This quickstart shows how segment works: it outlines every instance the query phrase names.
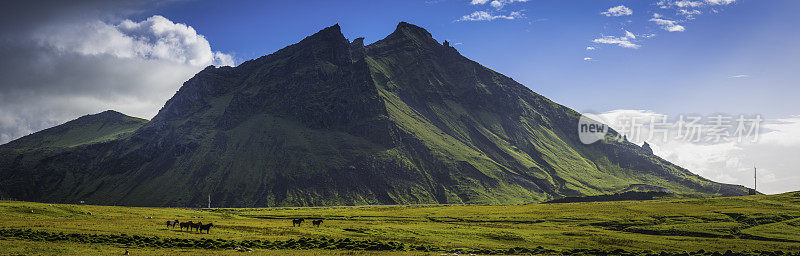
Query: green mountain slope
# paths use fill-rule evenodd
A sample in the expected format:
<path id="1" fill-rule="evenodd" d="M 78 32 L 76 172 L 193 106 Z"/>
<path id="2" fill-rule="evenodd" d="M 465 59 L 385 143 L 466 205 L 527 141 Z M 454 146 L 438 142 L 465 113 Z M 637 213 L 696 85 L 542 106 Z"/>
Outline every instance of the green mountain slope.
<path id="1" fill-rule="evenodd" d="M 73 174 L 79 174 L 84 172 L 77 167 L 88 163 L 92 157 L 103 157 L 99 155 L 90 155 L 98 149 L 104 148 L 116 141 L 125 139 L 145 124 L 148 120 L 127 116 L 118 112 L 109 110 L 98 114 L 84 116 L 61 125 L 26 136 L 0 146 L 0 196 L 33 200 L 44 198 L 51 193 L 62 193 L 59 189 L 52 187 L 58 185 L 72 187 L 70 180 Z"/>
<path id="2" fill-rule="evenodd" d="M 3 145 L 3 148 L 12 148 L 20 150 L 32 150 L 46 148 L 70 148 L 95 143 L 100 143 L 123 138 L 136 130 L 148 122 L 147 120 L 128 116 L 115 111 L 109 110 L 98 114 L 87 115 L 52 128 L 46 129 L 13 141 Z"/>
<path id="3" fill-rule="evenodd" d="M 185 83 L 153 119 L 127 136 L 122 136 L 96 146 L 68 148 L 61 158 L 48 158 L 27 165 L 6 161 L 0 162 L 0 177 L 32 171 L 59 175 L 2 181 L 1 194 L 31 200 L 84 200 L 96 203 L 137 205 L 200 206 L 210 194 L 215 206 L 333 205 L 437 203 L 522 203 L 543 201 L 564 196 L 595 195 L 645 187 L 661 190 L 712 195 L 738 195 L 747 193 L 744 187 L 715 183 L 661 159 L 628 142 L 605 141 L 586 146 L 578 140 L 576 131 L 579 113 L 551 101 L 507 77 L 461 56 L 455 48 L 439 43 L 424 29 L 402 22 L 391 35 L 368 46 L 361 39 L 347 41 L 336 24 L 272 54 L 243 63 L 237 67 L 207 68 Z M 18 193 L 21 184 L 34 184 L 29 193 Z M 17 149 L 17 140 L 0 148 Z"/>

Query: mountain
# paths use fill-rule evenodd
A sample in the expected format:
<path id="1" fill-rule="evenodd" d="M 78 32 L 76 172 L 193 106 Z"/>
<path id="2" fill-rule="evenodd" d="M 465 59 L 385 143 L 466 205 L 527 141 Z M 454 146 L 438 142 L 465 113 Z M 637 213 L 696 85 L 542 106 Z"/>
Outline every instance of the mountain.
<path id="1" fill-rule="evenodd" d="M 539 202 L 567 196 L 599 195 L 646 187 L 674 192 L 718 196 L 747 194 L 745 187 L 712 182 L 658 157 L 627 141 L 605 140 L 585 146 L 576 135 L 580 114 L 537 94 L 514 80 L 464 57 L 446 41 L 441 45 L 425 29 L 403 22 L 388 37 L 366 46 L 362 37 L 349 42 L 336 24 L 274 53 L 231 67 L 208 67 L 186 82 L 149 123 L 112 113 L 85 117 L 0 146 L 0 195 L 25 200 L 48 201 L 86 201 L 91 203 L 160 206 L 203 206 L 210 195 L 213 205 L 231 207 L 446 203 L 520 203 Z M 123 125 L 122 120 L 137 121 Z"/>
<path id="2" fill-rule="evenodd" d="M 16 198 L 30 200 L 52 200 L 50 193 L 63 193 L 63 191 L 55 190 L 54 186 L 67 187 L 76 187 L 75 178 L 87 174 L 79 166 L 89 165 L 93 160 L 93 153 L 106 152 L 104 145 L 112 144 L 127 137 L 147 123 L 147 120 L 128 116 L 118 112 L 109 110 L 98 114 L 84 116 L 55 127 L 51 128 L 23 137 L 0 146 L 0 198 Z M 60 200 L 66 200 L 65 196 Z"/>
<path id="3" fill-rule="evenodd" d="M 52 128 L 46 129 L 36 133 L 17 139 L 2 146 L 3 149 L 13 149 L 23 151 L 29 151 L 41 149 L 72 148 L 84 145 L 111 141 L 122 138 L 134 132 L 149 121 L 139 118 L 127 116 L 123 114 L 112 110 L 109 110 L 98 114 L 87 115 Z"/>

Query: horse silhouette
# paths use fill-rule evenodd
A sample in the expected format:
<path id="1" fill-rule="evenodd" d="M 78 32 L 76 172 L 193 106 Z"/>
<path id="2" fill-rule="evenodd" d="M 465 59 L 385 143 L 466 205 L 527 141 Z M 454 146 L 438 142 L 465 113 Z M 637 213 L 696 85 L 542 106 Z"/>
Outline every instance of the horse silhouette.
<path id="1" fill-rule="evenodd" d="M 184 227 L 185 228 L 189 231 L 193 224 L 192 220 L 187 222 L 183 222 L 179 223 L 180 228 L 182 231 Z"/>
<path id="2" fill-rule="evenodd" d="M 177 219 L 175 220 L 170 220 L 166 221 L 167 226 L 168 230 L 169 228 L 173 228 L 177 225 L 176 224 L 180 223 Z"/>
<path id="3" fill-rule="evenodd" d="M 316 219 L 318 220 L 313 220 L 312 223 L 313 226 L 319 227 L 323 222 L 323 220 L 321 219 Z"/>
<path id="4" fill-rule="evenodd" d="M 292 222 L 294 228 L 295 224 L 298 228 L 304 220 L 303 218 L 298 218 L 300 219 L 293 219 Z"/>
<path id="5" fill-rule="evenodd" d="M 193 230 L 197 229 L 199 232 L 199 228 L 203 225 L 202 222 L 198 222 L 196 223 L 192 223 L 190 231 Z"/>
<path id="6" fill-rule="evenodd" d="M 201 234 L 203 230 L 206 230 L 207 234 L 210 234 L 210 228 L 213 227 L 213 223 L 208 223 L 210 224 L 200 225 L 198 229 Z"/>

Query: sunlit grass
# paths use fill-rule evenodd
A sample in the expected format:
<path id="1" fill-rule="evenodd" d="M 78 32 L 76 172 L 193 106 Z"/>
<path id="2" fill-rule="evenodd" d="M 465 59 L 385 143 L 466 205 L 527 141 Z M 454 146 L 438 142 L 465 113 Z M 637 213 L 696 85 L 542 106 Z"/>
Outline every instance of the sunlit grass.
<path id="1" fill-rule="evenodd" d="M 504 249 L 515 247 L 533 248 L 539 246 L 550 249 L 579 249 L 679 251 L 724 251 L 765 250 L 800 251 L 800 193 L 790 193 L 782 195 L 702 199 L 673 199 L 637 202 L 612 202 L 491 206 L 403 206 L 203 209 L 156 208 L 47 204 L 23 202 L 0 202 L 0 228 L 31 229 L 52 232 L 91 234 L 121 234 L 170 238 L 244 240 L 285 240 L 306 237 L 311 238 L 372 240 L 401 242 L 410 245 L 425 245 L 443 248 Z M 174 219 L 215 224 L 209 234 L 168 229 L 165 222 Z M 312 227 L 309 220 L 301 227 L 292 227 L 291 218 L 324 218 L 322 227 Z M 1 248 L 0 253 L 17 253 L 20 245 Z M 73 250 L 90 249 L 90 245 L 81 245 Z M 114 248 L 107 246 L 101 250 Z M 31 241 L 18 241 L 27 244 Z"/>

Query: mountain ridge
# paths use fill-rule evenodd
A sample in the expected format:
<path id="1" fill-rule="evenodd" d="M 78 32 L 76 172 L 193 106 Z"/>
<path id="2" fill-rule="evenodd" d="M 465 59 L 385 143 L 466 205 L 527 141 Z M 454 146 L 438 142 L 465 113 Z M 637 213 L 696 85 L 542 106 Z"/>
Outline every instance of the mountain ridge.
<path id="1" fill-rule="evenodd" d="M 335 24 L 273 53 L 232 67 L 208 67 L 187 81 L 152 120 L 123 137 L 89 148 L 77 148 L 67 153 L 85 157 L 89 154 L 102 156 L 79 164 L 70 160 L 45 156 L 28 164 L 14 162 L 11 155 L 0 159 L 0 194 L 13 196 L 20 184 L 44 183 L 17 194 L 31 195 L 32 200 L 85 200 L 109 204 L 187 206 L 204 202 L 209 195 L 222 206 L 260 206 L 440 203 L 520 203 L 539 202 L 561 197 L 613 193 L 640 183 L 676 192 L 712 195 L 745 195 L 744 187 L 715 183 L 648 153 L 635 144 L 606 140 L 588 146 L 578 142 L 576 129 L 579 113 L 551 101 L 511 79 L 461 55 L 454 47 L 437 42 L 426 29 L 402 21 L 388 37 L 364 46 L 362 37 L 349 41 Z M 43 183 L 41 177 L 7 179 L 9 173 L 19 173 L 32 169 L 52 176 Z"/>
<path id="2" fill-rule="evenodd" d="M 129 116 L 113 110 L 108 110 L 95 114 L 86 115 L 60 125 L 56 126 L 16 139 L 5 144 L 11 146 L 29 148 L 41 148 L 46 144 L 50 147 L 71 147 L 100 142 L 113 139 L 103 137 L 122 135 L 131 132 L 148 121 L 148 120 Z M 84 126 L 101 123 L 101 127 L 96 127 L 95 135 L 82 138 L 74 138 L 70 141 L 48 141 L 41 137 L 46 136 L 71 137 L 67 134 L 75 126 Z M 122 127 L 111 127 L 118 125 Z M 108 131 L 101 131 L 104 129 Z"/>

